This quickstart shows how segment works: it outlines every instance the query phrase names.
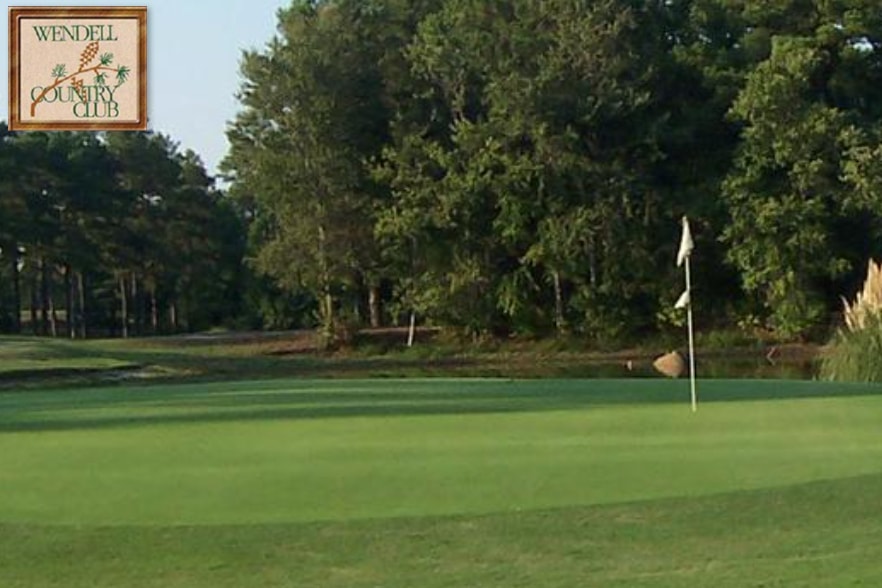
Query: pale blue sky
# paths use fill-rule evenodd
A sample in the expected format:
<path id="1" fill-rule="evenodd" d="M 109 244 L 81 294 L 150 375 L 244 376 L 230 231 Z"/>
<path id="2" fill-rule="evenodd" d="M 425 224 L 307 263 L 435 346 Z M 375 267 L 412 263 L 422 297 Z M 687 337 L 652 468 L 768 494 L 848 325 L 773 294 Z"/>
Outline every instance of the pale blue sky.
<path id="1" fill-rule="evenodd" d="M 92 2 L 38 1 L 4 3 L 4 22 L 0 28 L 0 61 L 4 65 L 0 81 L 0 120 L 8 120 L 8 7 L 16 6 L 148 6 L 148 104 L 149 128 L 170 135 L 184 149 L 192 149 L 202 157 L 209 171 L 213 173 L 226 152 L 225 127 L 239 109 L 234 95 L 239 86 L 238 65 L 242 49 L 263 48 L 275 33 L 277 9 L 290 5 L 290 0 L 226 0 L 214 2 L 191 0 L 154 0 L 146 2 L 102 0 Z"/>

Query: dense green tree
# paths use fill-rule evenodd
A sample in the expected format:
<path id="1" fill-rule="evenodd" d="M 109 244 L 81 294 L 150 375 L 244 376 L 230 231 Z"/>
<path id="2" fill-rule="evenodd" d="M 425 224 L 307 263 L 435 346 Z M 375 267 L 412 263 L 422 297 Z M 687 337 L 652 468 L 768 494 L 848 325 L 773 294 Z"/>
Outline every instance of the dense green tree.
<path id="1" fill-rule="evenodd" d="M 643 40 L 638 15 L 622 2 L 478 2 L 465 0 L 446 2 L 443 10 L 425 19 L 408 53 L 419 78 L 429 86 L 424 120 L 401 120 L 393 148 L 388 149 L 379 175 L 393 187 L 393 205 L 384 212 L 379 223 L 380 234 L 419 256 L 420 280 L 411 286 L 419 295 L 422 311 L 477 331 L 510 326 L 565 327 L 570 317 L 587 330 L 618 330 L 622 320 L 614 311 L 631 306 L 652 284 L 645 278 L 653 263 L 647 225 L 659 221 L 647 181 L 657 153 L 650 85 L 655 72 L 647 64 L 653 53 Z"/>
<path id="2" fill-rule="evenodd" d="M 63 302 L 66 319 L 65 323 L 68 335 L 86 337 L 88 333 L 88 289 L 86 285 L 91 268 L 99 265 L 102 248 L 110 239 L 115 218 L 112 213 L 117 189 L 114 173 L 118 165 L 94 133 L 55 133 L 50 136 L 48 145 L 52 168 L 57 177 L 53 198 L 58 224 L 54 235 L 50 274 L 58 277 L 63 294 L 60 298 Z"/>
<path id="3" fill-rule="evenodd" d="M 240 289 L 238 283 L 242 277 L 241 264 L 245 247 L 245 231 L 242 221 L 228 199 L 214 187 L 214 181 L 207 174 L 199 157 L 192 150 L 173 157 L 180 168 L 175 186 L 163 203 L 163 225 L 161 234 L 166 260 L 162 280 L 171 309 L 180 306 L 186 327 L 199 329 L 218 324 L 237 316 L 240 311 Z M 151 324 L 154 331 L 160 328 L 157 275 L 149 283 Z"/>
<path id="4" fill-rule="evenodd" d="M 259 240 L 255 253 L 255 266 L 292 292 L 303 287 L 318 301 L 318 312 L 326 337 L 332 338 L 341 312 L 351 315 L 347 308 L 360 308 L 361 292 L 370 290 L 375 305 L 384 266 L 373 235 L 374 215 L 384 195 L 371 177 L 368 161 L 378 156 L 388 137 L 391 106 L 405 89 L 383 76 L 383 67 L 395 72 L 403 66 L 396 53 L 402 49 L 396 33 L 408 25 L 409 12 L 401 12 L 403 4 L 409 9 L 421 3 L 359 2 L 297 2 L 280 13 L 279 32 L 264 51 L 245 53 L 242 62 L 243 86 L 240 96 L 244 108 L 229 131 L 231 150 L 225 166 L 234 182 L 232 192 L 236 197 L 254 202 L 253 235 Z M 377 309 L 370 313 L 378 320 Z"/>
<path id="5" fill-rule="evenodd" d="M 753 28 L 762 28 L 769 40 L 769 55 L 751 70 L 730 112 L 744 127 L 739 152 L 725 184 L 725 196 L 732 219 L 724 234 L 730 259 L 740 271 L 746 291 L 757 296 L 773 327 L 785 336 L 798 335 L 822 321 L 831 299 L 832 286 L 872 250 L 880 250 L 871 241 L 879 235 L 879 192 L 854 189 L 864 185 L 867 170 L 859 161 L 878 142 L 879 108 L 877 97 L 882 79 L 878 7 L 869 2 L 846 2 L 790 3 L 782 6 L 746 3 L 743 14 Z"/>
<path id="6" fill-rule="evenodd" d="M 21 188 L 16 180 L 16 172 L 21 162 L 21 157 L 14 143 L 14 136 L 9 132 L 5 123 L 0 122 L 0 259 L 3 263 L 0 274 L 11 287 L 8 293 L 2 296 L 0 327 L 9 329 L 16 333 L 21 331 L 21 280 L 20 276 L 21 244 L 24 238 L 25 227 L 19 220 L 25 216 L 25 204 Z"/>
<path id="7" fill-rule="evenodd" d="M 237 212 L 215 188 L 198 157 L 191 152 L 181 154 L 169 137 L 151 133 L 119 133 L 106 136 L 94 133 L 7 133 L 4 125 L 0 150 L 0 251 L 2 258 L 0 293 L 6 328 L 18 332 L 21 307 L 29 307 L 34 333 L 86 337 L 92 328 L 138 334 L 206 327 L 230 320 L 239 310 L 240 301 L 235 283 L 242 254 L 244 231 Z M 179 322 L 176 311 L 181 303 L 187 308 Z M 169 309 L 169 320 L 160 319 L 160 309 Z"/>
<path id="8" fill-rule="evenodd" d="M 163 268 L 175 255 L 174 250 L 175 244 L 164 241 L 168 202 L 179 182 L 180 167 L 173 157 L 176 148 L 167 136 L 148 133 L 114 133 L 107 137 L 108 149 L 121 164 L 117 173 L 121 200 L 125 213 L 112 249 L 107 250 L 107 262 L 112 268 L 118 291 L 121 333 L 125 338 L 133 328 L 135 333 L 143 331 L 145 310 L 143 284 L 148 282 L 152 301 L 152 317 L 157 318 L 155 299 L 156 283 Z M 174 329 L 179 323 L 175 304 L 172 300 L 170 317 Z"/>

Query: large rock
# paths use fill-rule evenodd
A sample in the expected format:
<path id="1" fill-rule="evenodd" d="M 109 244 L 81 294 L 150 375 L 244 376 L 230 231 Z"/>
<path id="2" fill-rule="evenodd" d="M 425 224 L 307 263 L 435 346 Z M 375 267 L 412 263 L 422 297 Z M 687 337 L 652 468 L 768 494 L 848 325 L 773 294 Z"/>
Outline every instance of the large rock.
<path id="1" fill-rule="evenodd" d="M 677 378 L 684 374 L 686 370 L 686 364 L 682 356 L 677 351 L 673 351 L 657 358 L 653 363 L 653 367 L 658 371 L 666 376 L 673 378 Z"/>

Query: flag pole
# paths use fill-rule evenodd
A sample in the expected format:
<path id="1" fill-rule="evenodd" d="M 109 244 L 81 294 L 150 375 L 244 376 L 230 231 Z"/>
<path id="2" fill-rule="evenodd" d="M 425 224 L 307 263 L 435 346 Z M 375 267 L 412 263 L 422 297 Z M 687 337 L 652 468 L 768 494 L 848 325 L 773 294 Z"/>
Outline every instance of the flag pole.
<path id="1" fill-rule="evenodd" d="M 696 391 L 694 337 L 691 289 L 691 255 L 694 245 L 687 217 L 682 217 L 682 232 L 680 246 L 677 255 L 677 266 L 685 265 L 685 273 L 686 289 L 674 305 L 676 309 L 686 308 L 687 312 L 687 319 L 689 354 L 689 368 L 692 412 L 697 412 L 697 396 Z"/>
<path id="2" fill-rule="evenodd" d="M 687 317 L 689 356 L 690 389 L 691 393 L 691 404 L 693 413 L 697 411 L 697 400 L 695 374 L 694 332 L 693 329 L 693 318 L 691 300 L 691 295 L 687 307 Z M 691 283 L 690 258 L 692 256 L 687 255 L 685 261 L 686 291 L 691 294 Z"/>

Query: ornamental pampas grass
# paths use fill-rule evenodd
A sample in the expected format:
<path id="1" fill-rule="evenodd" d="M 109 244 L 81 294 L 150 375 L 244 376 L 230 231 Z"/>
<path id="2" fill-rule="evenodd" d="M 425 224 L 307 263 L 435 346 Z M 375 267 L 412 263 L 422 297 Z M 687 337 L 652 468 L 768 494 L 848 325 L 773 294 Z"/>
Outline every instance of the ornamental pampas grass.
<path id="1" fill-rule="evenodd" d="M 846 328 L 839 330 L 824 356 L 821 366 L 821 377 L 832 380 L 847 381 L 882 382 L 882 263 L 878 264 L 871 260 L 868 265 L 867 277 L 863 287 L 852 303 L 844 300 L 844 319 Z"/>
<path id="2" fill-rule="evenodd" d="M 858 293 L 854 302 L 851 304 L 843 298 L 845 323 L 850 332 L 854 332 L 866 328 L 870 317 L 878 315 L 882 312 L 882 263 L 877 264 L 871 259 L 868 264 L 867 276 L 862 291 Z"/>

